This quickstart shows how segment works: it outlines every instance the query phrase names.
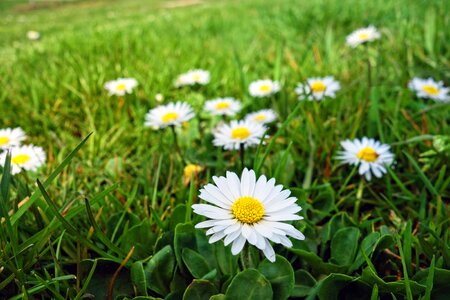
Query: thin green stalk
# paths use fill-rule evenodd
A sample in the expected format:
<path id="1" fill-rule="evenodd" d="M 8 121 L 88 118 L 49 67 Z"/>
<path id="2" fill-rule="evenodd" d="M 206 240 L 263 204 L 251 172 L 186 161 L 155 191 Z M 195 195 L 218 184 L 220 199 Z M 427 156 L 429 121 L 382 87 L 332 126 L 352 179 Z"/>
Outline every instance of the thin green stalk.
<path id="1" fill-rule="evenodd" d="M 364 186 L 364 180 L 365 179 L 361 178 L 358 188 L 356 196 L 356 199 L 355 206 L 353 214 L 353 218 L 356 222 L 357 219 L 359 219 L 359 214 L 361 202 L 363 194 Z"/>
<path id="2" fill-rule="evenodd" d="M 244 170 L 245 164 L 245 144 L 243 143 L 240 144 L 240 149 L 239 151 L 240 155 L 241 167 L 241 171 Z"/>
<path id="3" fill-rule="evenodd" d="M 175 128 L 175 126 L 171 125 L 173 126 L 170 126 L 173 137 L 173 141 L 175 149 L 175 150 L 179 156 L 184 165 L 186 165 L 186 162 L 181 152 L 181 150 L 179 146 L 178 140 Z"/>

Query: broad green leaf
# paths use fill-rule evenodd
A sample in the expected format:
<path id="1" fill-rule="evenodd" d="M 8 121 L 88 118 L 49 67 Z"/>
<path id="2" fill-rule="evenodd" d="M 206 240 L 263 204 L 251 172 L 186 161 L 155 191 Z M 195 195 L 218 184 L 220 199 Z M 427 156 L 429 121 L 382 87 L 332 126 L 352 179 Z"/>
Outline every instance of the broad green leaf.
<path id="1" fill-rule="evenodd" d="M 345 272 L 347 267 L 334 264 L 330 263 L 323 262 L 322 258 L 318 256 L 314 253 L 306 250 L 292 248 L 288 248 L 289 251 L 297 255 L 306 262 L 310 265 L 314 273 L 324 274 L 337 273 Z"/>
<path id="2" fill-rule="evenodd" d="M 364 251 L 369 258 L 375 249 L 378 241 L 379 241 L 380 237 L 380 233 L 378 232 L 372 232 L 365 237 L 361 243 L 360 248 L 354 261 L 349 270 L 351 272 L 359 268 L 364 262 L 364 256 L 362 255 L 362 251 Z"/>
<path id="3" fill-rule="evenodd" d="M 195 231 L 194 226 L 190 223 L 186 223 L 182 224 L 178 224 L 175 229 L 174 244 L 174 251 L 178 266 L 184 273 L 184 267 L 182 259 L 182 253 L 183 249 L 188 248 L 195 250 L 197 249 L 196 242 Z"/>
<path id="4" fill-rule="evenodd" d="M 185 222 L 186 214 L 186 205 L 184 204 L 179 204 L 173 210 L 169 220 L 169 230 L 175 230 L 176 225 L 180 224 L 178 223 L 183 223 Z"/>
<path id="5" fill-rule="evenodd" d="M 274 299 L 287 299 L 291 293 L 294 286 L 294 272 L 290 263 L 283 257 L 279 255 L 276 255 L 276 261 L 272 263 L 266 259 L 261 262 L 258 267 L 258 270 L 268 279 L 271 284 L 273 292 Z"/>
<path id="6" fill-rule="evenodd" d="M 360 234 L 359 229 L 355 227 L 349 227 L 340 229 L 336 232 L 331 242 L 331 257 L 330 262 L 336 263 L 340 265 L 347 266 L 351 265 L 355 257 L 356 252 L 358 248 L 358 241 Z"/>
<path id="7" fill-rule="evenodd" d="M 131 269 L 131 280 L 136 289 L 138 294 L 143 295 L 147 295 L 147 286 L 146 275 L 144 269 L 143 263 L 141 261 L 137 261 L 132 264 Z"/>
<path id="8" fill-rule="evenodd" d="M 201 278 L 209 272 L 211 271 L 206 260 L 200 254 L 195 251 L 188 248 L 184 248 L 182 251 L 182 256 L 183 260 L 189 271 L 191 273 L 193 277 L 198 279 Z"/>
<path id="9" fill-rule="evenodd" d="M 211 282 L 204 280 L 194 279 L 190 285 L 188 287 L 184 293 L 183 298 L 183 300 L 199 300 L 208 299 L 212 296 L 218 293 L 217 289 Z"/>
<path id="10" fill-rule="evenodd" d="M 146 274 L 146 280 L 148 288 L 161 295 L 166 295 L 169 291 L 169 287 L 175 265 L 175 260 L 173 252 L 171 246 L 167 245 L 155 254 L 145 266 L 144 270 Z"/>
<path id="11" fill-rule="evenodd" d="M 240 300 L 273 300 L 273 291 L 270 283 L 258 270 L 249 268 L 237 274 L 233 279 L 228 287 L 226 291 L 226 299 L 229 300 L 239 299 Z"/>
<path id="12" fill-rule="evenodd" d="M 315 278 L 308 272 L 304 270 L 299 270 L 295 271 L 295 282 L 294 287 L 291 294 L 292 297 L 303 297 L 308 295 L 313 287 L 315 286 L 316 282 Z"/>

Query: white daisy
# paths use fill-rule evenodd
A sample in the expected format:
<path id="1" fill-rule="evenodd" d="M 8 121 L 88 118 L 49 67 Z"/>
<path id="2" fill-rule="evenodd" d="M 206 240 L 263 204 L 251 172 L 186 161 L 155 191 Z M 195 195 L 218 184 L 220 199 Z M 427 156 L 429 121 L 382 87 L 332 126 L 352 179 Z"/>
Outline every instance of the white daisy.
<path id="1" fill-rule="evenodd" d="M 108 90 L 110 96 L 111 95 L 123 96 L 126 94 L 131 94 L 133 90 L 138 84 L 137 80 L 133 78 L 118 78 L 118 79 L 106 82 L 104 86 L 105 89 Z"/>
<path id="2" fill-rule="evenodd" d="M 275 94 L 280 91 L 280 85 L 278 81 L 274 81 L 266 79 L 264 80 L 259 80 L 252 82 L 249 86 L 249 92 L 251 96 L 256 97 L 267 97 Z"/>
<path id="3" fill-rule="evenodd" d="M 315 100 L 319 101 L 326 97 L 335 98 L 337 90 L 340 90 L 340 83 L 331 76 L 321 78 L 317 77 L 318 78 L 311 78 L 307 79 L 307 84 L 298 84 L 295 90 L 299 100 L 305 99 L 305 96 L 309 100 Z"/>
<path id="4" fill-rule="evenodd" d="M 287 247 L 292 247 L 292 243 L 287 236 L 300 240 L 304 240 L 305 236 L 293 226 L 283 222 L 304 219 L 296 214 L 302 209 L 296 202 L 298 198 L 290 197 L 290 190 L 283 190 L 283 185 L 275 185 L 275 178 L 268 180 L 263 174 L 257 181 L 254 170 L 243 169 L 241 180 L 234 172 L 227 172 L 226 177 L 212 177 L 215 184 L 208 184 L 201 189 L 199 198 L 211 204 L 192 204 L 193 212 L 211 219 L 197 224 L 195 228 L 209 228 L 206 234 L 211 236 L 209 240 L 210 244 L 223 239 L 225 245 L 233 244 L 231 250 L 233 255 L 240 253 L 247 241 L 262 251 L 269 261 L 275 262 L 275 253 L 269 241 L 283 245 Z"/>
<path id="5" fill-rule="evenodd" d="M 229 97 L 225 97 L 227 98 L 219 98 L 211 100 L 205 102 L 204 109 L 212 115 L 222 115 L 233 116 L 237 114 L 241 109 L 241 103 L 233 98 Z"/>
<path id="6" fill-rule="evenodd" d="M 189 104 L 185 102 L 173 102 L 166 105 L 162 105 L 150 110 L 145 117 L 145 126 L 156 128 L 154 129 L 162 128 L 173 125 L 178 126 L 187 121 L 193 118 L 195 114 Z"/>
<path id="7" fill-rule="evenodd" d="M 271 109 L 264 109 L 248 114 L 245 118 L 245 120 L 251 121 L 263 124 L 270 123 L 276 120 L 277 119 L 277 115 L 275 111 Z"/>
<path id="8" fill-rule="evenodd" d="M 372 174 L 379 178 L 383 176 L 387 171 L 385 167 L 391 165 L 394 160 L 394 156 L 390 151 L 390 146 L 386 144 L 382 144 L 378 141 L 363 136 L 362 140 L 356 139 L 352 141 L 348 140 L 341 142 L 341 145 L 344 149 L 344 151 L 340 151 L 337 157 L 343 163 L 347 163 L 351 165 L 359 165 L 359 175 L 365 175 L 366 179 L 370 181 L 372 177 Z"/>
<path id="9" fill-rule="evenodd" d="M 36 31 L 28 31 L 27 34 L 26 33 L 28 39 L 34 41 L 40 39 L 40 33 Z"/>
<path id="10" fill-rule="evenodd" d="M 449 92 L 450 92 L 450 88 L 444 86 L 443 81 L 435 82 L 432 78 L 424 79 L 415 77 L 409 82 L 408 86 L 412 91 L 416 92 L 417 96 L 421 98 L 426 98 L 431 99 L 436 101 L 445 102 L 450 101 L 450 97 Z"/>
<path id="11" fill-rule="evenodd" d="M 210 75 L 209 71 L 198 69 L 194 69 L 196 70 L 190 70 L 186 73 L 179 75 L 175 82 L 175 86 L 180 87 L 188 85 L 196 85 L 194 84 L 204 85 L 208 84 L 210 80 Z"/>
<path id="12" fill-rule="evenodd" d="M 246 147 L 253 145 L 259 145 L 260 142 L 266 130 L 266 127 L 260 123 L 255 122 L 246 120 L 236 121 L 238 120 L 234 120 L 229 124 L 221 124 L 213 133 L 214 137 L 213 144 L 216 146 L 223 146 L 225 150 L 236 150 L 240 149 L 240 145 L 242 144 Z"/>
<path id="13" fill-rule="evenodd" d="M 370 42 L 380 38 L 381 36 L 380 32 L 373 26 L 372 25 L 370 26 L 365 28 L 361 28 L 356 30 L 346 37 L 346 42 L 349 46 L 354 48 L 361 44 L 368 42 Z"/>
<path id="14" fill-rule="evenodd" d="M 26 136 L 24 131 L 20 128 L 8 128 L 4 129 L 0 129 L 0 150 L 3 149 L 20 146 L 21 142 L 26 139 Z"/>
<path id="15" fill-rule="evenodd" d="M 25 146 L 10 148 L 11 156 L 11 173 L 14 175 L 19 173 L 23 170 L 30 171 L 35 171 L 46 162 L 46 155 L 44 151 L 41 147 L 30 145 L 25 145 Z M 5 164 L 7 152 L 6 151 L 0 154 L 0 166 Z"/>

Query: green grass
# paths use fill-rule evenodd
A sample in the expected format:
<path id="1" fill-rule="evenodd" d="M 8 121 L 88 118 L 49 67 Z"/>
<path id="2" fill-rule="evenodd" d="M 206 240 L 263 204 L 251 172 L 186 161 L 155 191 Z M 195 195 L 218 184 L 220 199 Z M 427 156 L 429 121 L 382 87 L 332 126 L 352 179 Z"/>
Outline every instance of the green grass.
<path id="1" fill-rule="evenodd" d="M 450 282 L 449 213 L 449 151 L 433 151 L 433 136 L 449 136 L 449 106 L 418 99 L 406 87 L 411 77 L 432 77 L 450 84 L 449 1 L 361 1 L 357 0 L 203 1 L 199 4 L 172 8 L 174 1 L 82 1 L 29 10 L 28 3 L 2 4 L 0 14 L 0 128 L 21 126 L 30 138 L 26 141 L 45 148 L 49 162 L 36 174 L 21 174 L 12 178 L 3 173 L 1 187 L 0 266 L 0 298 L 72 299 L 89 293 L 103 299 L 111 289 L 118 298 L 143 296 L 173 299 L 210 299 L 206 295 L 227 294 L 229 298 L 252 285 L 255 300 L 259 292 L 276 298 L 339 299 L 369 298 L 396 299 L 444 299 Z M 244 270 L 221 242 L 207 245 L 204 232 L 191 227 L 200 220 L 186 205 L 197 201 L 198 189 L 217 175 L 240 170 L 238 153 L 221 151 L 213 147 L 210 129 L 216 125 L 201 110 L 206 99 L 231 95 L 244 103 L 243 115 L 258 108 L 273 107 L 280 115 L 279 127 L 271 125 L 270 136 L 277 136 L 259 149 L 246 152 L 247 166 L 253 166 L 293 191 L 306 219 L 293 224 L 307 235 L 304 242 L 295 241 L 293 248 L 276 247 L 277 263 L 271 265 L 250 248 L 256 271 Z M 145 112 L 159 104 L 153 98 L 161 92 L 167 101 L 187 100 L 200 116 L 178 132 L 185 159 L 207 167 L 190 186 L 183 183 L 183 164 L 173 150 L 171 133 L 143 127 Z M 343 139 L 370 136 L 392 145 L 397 162 L 384 178 L 361 183 L 359 175 L 334 159 Z M 334 75 L 343 85 L 336 98 L 318 103 L 298 102 L 293 88 L 308 77 Z M 371 23 L 380 29 L 383 37 L 366 48 L 352 49 L 344 45 L 347 33 Z M 104 82 L 119 77 L 135 77 L 140 83 L 135 93 L 126 97 L 124 106 L 103 90 Z M 246 93 L 249 82 L 266 77 L 282 81 L 282 92 L 270 100 L 253 99 Z M 172 84 L 177 75 L 195 67 L 210 70 L 212 81 L 205 87 L 176 89 Z M 373 85 L 369 108 L 365 110 L 367 58 L 373 66 Z M 42 38 L 34 43 L 26 39 L 27 30 L 41 31 Z M 17 203 L 29 196 L 29 202 L 20 208 Z M 92 132 L 92 136 L 78 148 L 81 141 Z"/>

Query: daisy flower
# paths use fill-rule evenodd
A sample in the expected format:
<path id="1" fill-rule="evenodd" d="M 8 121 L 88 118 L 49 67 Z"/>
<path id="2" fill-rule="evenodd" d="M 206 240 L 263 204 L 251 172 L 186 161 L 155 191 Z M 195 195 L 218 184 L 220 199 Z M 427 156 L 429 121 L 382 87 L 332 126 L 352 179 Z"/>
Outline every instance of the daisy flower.
<path id="1" fill-rule="evenodd" d="M 133 89 L 138 85 L 138 83 L 136 79 L 132 78 L 118 78 L 118 79 L 106 82 L 104 86 L 104 87 L 109 93 L 109 95 L 123 96 L 126 94 L 131 94 Z"/>
<path id="2" fill-rule="evenodd" d="M 4 129 L 0 129 L 0 150 L 18 146 L 20 146 L 21 142 L 26 139 L 26 136 L 24 132 L 21 128 L 8 128 Z"/>
<path id="3" fill-rule="evenodd" d="M 179 75 L 175 82 L 175 87 L 180 87 L 190 85 L 196 85 L 194 84 L 204 85 L 208 84 L 210 80 L 210 75 L 209 71 L 198 69 L 194 69 L 196 70 L 190 70 L 186 73 Z"/>
<path id="4" fill-rule="evenodd" d="M 10 148 L 11 158 L 11 173 L 14 175 L 19 173 L 23 170 L 30 171 L 35 171 L 45 163 L 46 159 L 46 155 L 44 151 L 41 147 L 30 145 L 25 145 L 25 146 Z M 7 152 L 3 152 L 0 156 L 0 166 L 5 164 Z"/>
<path id="5" fill-rule="evenodd" d="M 263 175 L 257 179 L 253 170 L 244 169 L 240 179 L 234 172 L 227 172 L 226 177 L 212 177 L 215 184 L 208 184 L 201 189 L 199 198 L 211 204 L 192 204 L 193 212 L 211 219 L 197 224 L 195 228 L 209 228 L 206 234 L 211 236 L 209 240 L 210 244 L 223 239 L 225 245 L 233 244 L 231 250 L 233 255 L 240 253 L 246 242 L 255 246 L 262 251 L 269 261 L 275 262 L 275 253 L 270 242 L 281 244 L 287 247 L 292 247 L 292 243 L 287 236 L 303 241 L 306 237 L 292 225 L 284 222 L 304 219 L 296 214 L 302 209 L 296 202 L 298 198 L 290 197 L 290 190 L 283 190 L 283 185 L 275 185 L 275 178 L 269 180 Z"/>
<path id="6" fill-rule="evenodd" d="M 307 79 L 307 84 L 298 84 L 295 90 L 299 100 L 303 100 L 306 96 L 308 100 L 315 100 L 319 101 L 326 97 L 335 98 L 337 92 L 340 88 L 339 82 L 335 80 L 331 75 L 326 77 L 320 78 L 321 77 L 311 78 Z"/>
<path id="7" fill-rule="evenodd" d="M 276 120 L 277 119 L 277 115 L 275 111 L 271 109 L 264 109 L 249 114 L 244 118 L 246 119 L 244 120 L 251 121 L 263 124 L 270 123 Z"/>
<path id="8" fill-rule="evenodd" d="M 378 141 L 363 136 L 362 140 L 356 139 L 352 141 L 348 140 L 341 142 L 341 145 L 345 150 L 340 152 L 337 158 L 343 162 L 341 163 L 347 163 L 351 165 L 359 165 L 359 174 L 364 175 L 369 182 L 374 174 L 378 178 L 382 177 L 387 171 L 385 167 L 391 165 L 394 160 L 394 156 L 390 151 L 390 146 L 386 144 L 382 144 Z"/>
<path id="9" fill-rule="evenodd" d="M 409 82 L 408 86 L 412 91 L 416 92 L 417 96 L 421 98 L 426 98 L 442 102 L 446 102 L 450 100 L 449 91 L 450 93 L 450 88 L 444 87 L 443 81 L 435 82 L 432 78 L 424 79 L 415 77 Z"/>
<path id="10" fill-rule="evenodd" d="M 33 41 L 41 39 L 40 38 L 40 33 L 36 31 L 28 31 L 27 34 L 26 33 L 28 39 Z"/>
<path id="11" fill-rule="evenodd" d="M 150 110 L 145 117 L 145 126 L 152 127 L 156 129 L 162 128 L 173 125 L 174 126 L 179 126 L 184 122 L 188 121 L 193 118 L 195 114 L 189 104 L 185 102 L 173 102 L 166 105 L 162 105 Z"/>
<path id="12" fill-rule="evenodd" d="M 229 97 L 225 97 L 227 98 L 219 98 L 211 100 L 205 102 L 204 109 L 212 115 L 220 115 L 233 116 L 238 113 L 241 109 L 241 103 L 233 98 Z"/>
<path id="13" fill-rule="evenodd" d="M 266 130 L 266 127 L 260 123 L 255 122 L 246 120 L 238 121 L 234 120 L 229 124 L 221 124 L 213 133 L 214 137 L 213 144 L 216 146 L 223 146 L 225 150 L 236 150 L 240 149 L 240 145 L 242 144 L 246 147 L 253 145 L 259 145 L 260 142 Z"/>
<path id="14" fill-rule="evenodd" d="M 380 38 L 381 36 L 380 32 L 373 26 L 372 25 L 370 26 L 365 28 L 361 28 L 356 30 L 346 37 L 346 42 L 350 47 L 354 48 L 361 44 L 368 42 L 370 42 Z"/>
<path id="15" fill-rule="evenodd" d="M 266 79 L 267 80 L 261 80 L 253 81 L 249 86 L 249 92 L 251 96 L 256 97 L 267 97 L 275 94 L 280 91 L 280 85 L 278 81 L 274 81 Z"/>

